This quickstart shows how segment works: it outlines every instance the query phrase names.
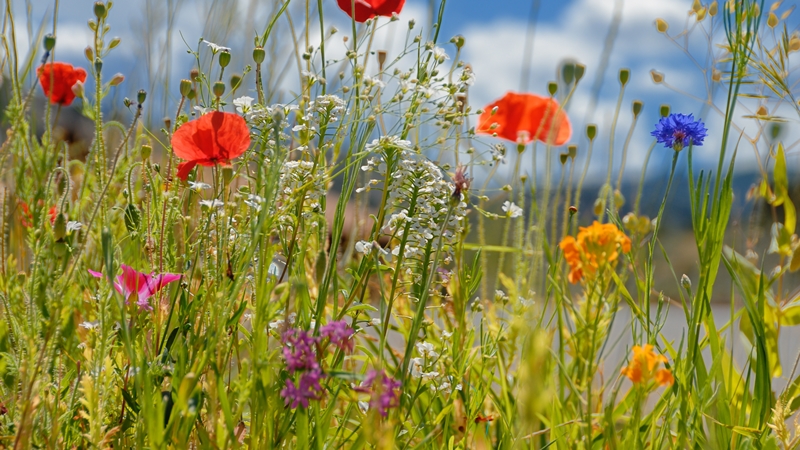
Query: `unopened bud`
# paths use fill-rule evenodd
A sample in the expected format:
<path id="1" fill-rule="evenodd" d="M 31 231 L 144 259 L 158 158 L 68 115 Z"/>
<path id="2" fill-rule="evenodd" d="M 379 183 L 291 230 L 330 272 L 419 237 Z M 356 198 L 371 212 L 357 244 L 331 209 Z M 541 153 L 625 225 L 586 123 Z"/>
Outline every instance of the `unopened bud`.
<path id="1" fill-rule="evenodd" d="M 708 10 L 708 14 L 713 17 L 714 16 L 718 13 L 718 4 L 717 0 L 714 0 L 709 6 Z"/>
<path id="2" fill-rule="evenodd" d="M 635 100 L 632 104 L 632 109 L 634 117 L 635 119 L 639 115 L 643 107 L 643 102 L 639 100 Z"/>
<path id="3" fill-rule="evenodd" d="M 660 18 L 656 19 L 656 27 L 659 33 L 666 33 L 668 29 L 668 23 L 664 20 Z"/>
<path id="4" fill-rule="evenodd" d="M 570 215 L 573 215 L 577 213 L 578 212 L 578 208 L 577 207 L 573 205 L 568 208 Z"/>
<path id="5" fill-rule="evenodd" d="M 379 65 L 379 70 L 382 71 L 384 66 L 385 61 L 387 56 L 387 52 L 383 50 L 379 50 L 377 53 L 377 57 Z"/>
<path id="6" fill-rule="evenodd" d="M 84 83 L 79 81 L 72 86 L 72 91 L 77 98 L 81 98 L 81 100 L 84 96 Z"/>
<path id="7" fill-rule="evenodd" d="M 232 89 L 237 89 L 240 85 L 242 80 L 242 76 L 238 74 L 233 74 L 230 78 L 229 83 Z"/>
<path id="8" fill-rule="evenodd" d="M 664 79 L 664 74 L 656 71 L 657 70 L 652 70 L 650 71 L 651 77 L 653 82 L 657 84 L 662 83 Z"/>
<path id="9" fill-rule="evenodd" d="M 689 277 L 685 274 L 683 274 L 681 278 L 681 284 L 682 286 L 685 290 L 690 292 L 692 287 L 692 283 Z"/>
<path id="10" fill-rule="evenodd" d="M 575 73 L 575 65 L 572 63 L 565 63 L 561 69 L 561 77 L 565 84 L 569 85 L 573 82 Z"/>
<path id="11" fill-rule="evenodd" d="M 165 116 L 163 120 L 165 127 L 166 130 L 170 130 L 172 125 L 172 121 L 171 118 Z"/>
<path id="12" fill-rule="evenodd" d="M 112 49 L 116 47 L 120 44 L 121 40 L 121 38 L 119 37 L 114 37 L 109 43 L 109 49 Z"/>
<path id="13" fill-rule="evenodd" d="M 218 98 L 219 98 L 224 94 L 225 90 L 225 86 L 224 82 L 218 81 L 213 84 L 212 90 L 213 94 Z"/>
<path id="14" fill-rule="evenodd" d="M 593 207 L 593 211 L 596 216 L 600 216 L 603 212 L 604 208 L 604 202 L 602 199 L 598 198 L 599 199 L 596 199 Z"/>
<path id="15" fill-rule="evenodd" d="M 768 18 L 767 23 L 770 28 L 774 28 L 778 25 L 779 21 L 777 16 L 774 12 L 770 12 L 768 16 Z"/>
<path id="16" fill-rule="evenodd" d="M 707 9 L 705 8 L 701 8 L 696 14 L 696 20 L 699 22 L 703 20 L 706 16 L 707 12 Z"/>
<path id="17" fill-rule="evenodd" d="M 152 147 L 149 145 L 142 145 L 140 152 L 142 160 L 147 160 L 150 158 L 152 151 Z"/>
<path id="18" fill-rule="evenodd" d="M 94 11 L 95 15 L 98 19 L 102 19 L 105 18 L 107 11 L 106 6 L 103 2 L 99 1 L 94 3 Z"/>
<path id="19" fill-rule="evenodd" d="M 548 91 L 552 97 L 553 96 L 556 94 L 558 88 L 558 84 L 555 82 L 549 82 L 548 85 Z"/>
<path id="20" fill-rule="evenodd" d="M 90 63 L 93 62 L 94 62 L 94 56 L 93 49 L 90 47 L 92 46 L 87 46 L 84 50 L 84 52 L 85 56 Z"/>
<path id="21" fill-rule="evenodd" d="M 576 83 L 580 81 L 583 76 L 585 72 L 586 66 L 582 64 L 578 63 L 580 64 L 575 64 L 574 74 L 575 80 Z"/>
<path id="22" fill-rule="evenodd" d="M 594 124 L 589 124 L 588 126 L 587 124 L 586 132 L 587 138 L 591 141 L 596 137 L 597 131 L 597 126 Z"/>
<path id="23" fill-rule="evenodd" d="M 614 193 L 614 204 L 617 209 L 621 208 L 623 207 L 625 203 L 625 199 L 623 195 L 620 190 L 615 190 Z"/>
<path id="24" fill-rule="evenodd" d="M 120 73 L 116 73 L 109 82 L 110 86 L 117 86 L 123 82 L 125 78 L 123 74 Z"/>
<path id="25" fill-rule="evenodd" d="M 562 153 L 559 155 L 560 163 L 563 165 L 565 165 L 568 160 L 569 156 L 569 154 L 567 153 Z"/>
<path id="26" fill-rule="evenodd" d="M 46 34 L 43 39 L 43 45 L 45 50 L 49 52 L 50 51 L 54 48 L 56 41 L 56 37 L 52 34 Z"/>
<path id="27" fill-rule="evenodd" d="M 227 67 L 229 64 L 231 60 L 231 55 L 229 51 L 227 50 L 223 50 L 219 55 L 219 65 L 223 68 Z"/>
<path id="28" fill-rule="evenodd" d="M 56 216 L 53 226 L 54 236 L 54 240 L 58 241 L 62 240 L 66 235 L 66 223 L 67 221 L 65 215 L 60 211 Z"/>
<path id="29" fill-rule="evenodd" d="M 669 116 L 670 110 L 670 106 L 665 104 L 660 106 L 660 114 L 662 117 L 666 117 Z"/>
<path id="30" fill-rule="evenodd" d="M 146 91 L 144 89 L 140 89 L 137 94 L 137 101 L 139 105 L 143 104 L 146 99 L 146 95 L 147 95 Z"/>
<path id="31" fill-rule="evenodd" d="M 98 57 L 99 58 L 95 58 L 94 64 L 94 68 L 96 73 L 100 73 L 102 70 L 103 63 L 101 59 Z"/>
<path id="32" fill-rule="evenodd" d="M 568 148 L 568 154 L 571 159 L 573 159 L 576 157 L 577 153 L 577 145 L 569 145 Z"/>
<path id="33" fill-rule="evenodd" d="M 194 68 L 190 70 L 190 80 L 195 81 L 199 81 L 199 77 L 200 73 L 198 69 L 196 68 Z"/>
<path id="34" fill-rule="evenodd" d="M 180 81 L 180 93 L 182 97 L 188 97 L 188 96 L 192 89 L 191 82 L 190 80 L 184 79 Z"/>
<path id="35" fill-rule="evenodd" d="M 464 36 L 460 35 L 455 35 L 451 40 L 452 44 L 453 42 L 457 48 L 457 49 L 461 49 L 465 44 L 465 40 Z"/>
<path id="36" fill-rule="evenodd" d="M 261 47 L 256 47 L 253 51 L 253 58 L 255 63 L 258 64 L 262 64 L 265 59 L 265 50 Z"/>
<path id="37" fill-rule="evenodd" d="M 619 80 L 622 86 L 625 86 L 629 80 L 630 74 L 630 70 L 625 68 L 624 68 L 619 71 Z"/>

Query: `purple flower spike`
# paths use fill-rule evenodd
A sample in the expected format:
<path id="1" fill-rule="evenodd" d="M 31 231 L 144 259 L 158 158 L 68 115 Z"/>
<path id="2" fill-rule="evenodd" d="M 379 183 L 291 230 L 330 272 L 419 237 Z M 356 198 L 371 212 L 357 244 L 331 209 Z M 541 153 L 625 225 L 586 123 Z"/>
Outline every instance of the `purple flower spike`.
<path id="1" fill-rule="evenodd" d="M 690 145 L 701 146 L 708 131 L 701 120 L 695 120 L 692 114 L 686 115 L 678 113 L 673 113 L 666 117 L 662 117 L 656 125 L 656 129 L 650 134 L 656 138 L 658 143 L 663 143 L 665 147 L 680 151 L 685 147 Z"/>
<path id="2" fill-rule="evenodd" d="M 114 283 L 115 290 L 121 294 L 125 299 L 127 303 L 130 296 L 135 293 L 137 294 L 137 304 L 141 309 L 150 311 L 153 309 L 148 300 L 164 287 L 168 284 L 181 279 L 181 274 L 166 273 L 157 275 L 153 273 L 149 274 L 139 272 L 127 265 L 121 263 L 122 274 L 117 276 Z M 88 270 L 91 275 L 97 278 L 103 278 L 103 275 L 99 272 Z"/>
<path id="3" fill-rule="evenodd" d="M 319 400 L 322 390 L 320 383 L 320 379 L 324 376 L 318 368 L 314 370 L 303 372 L 297 384 L 288 379 L 286 381 L 286 385 L 280 394 L 285 401 L 285 405 L 294 408 L 301 406 L 308 408 L 310 400 Z"/>
<path id="4" fill-rule="evenodd" d="M 283 355 L 287 365 L 287 370 L 291 373 L 300 370 L 312 370 L 320 368 L 314 352 L 316 340 L 309 332 L 295 329 L 290 329 L 283 334 L 282 340 L 285 345 L 283 349 Z"/>
<path id="5" fill-rule="evenodd" d="M 370 401 L 370 407 L 375 408 L 385 418 L 388 414 L 388 410 L 399 405 L 401 382 L 387 375 L 384 370 L 380 370 L 370 369 L 366 374 L 364 381 L 361 384 L 362 387 L 372 387 L 372 397 Z"/>
<path id="6" fill-rule="evenodd" d="M 355 342 L 352 338 L 355 332 L 352 328 L 348 326 L 345 320 L 341 320 L 328 323 L 320 328 L 320 332 L 321 336 L 329 338 L 331 343 L 339 348 L 343 351 L 349 352 L 353 351 Z"/>

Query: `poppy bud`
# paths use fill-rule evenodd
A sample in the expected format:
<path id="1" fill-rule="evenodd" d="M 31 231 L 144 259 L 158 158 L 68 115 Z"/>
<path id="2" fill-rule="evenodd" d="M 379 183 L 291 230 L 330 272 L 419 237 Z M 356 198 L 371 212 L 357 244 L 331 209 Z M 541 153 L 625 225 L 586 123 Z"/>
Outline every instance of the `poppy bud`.
<path id="1" fill-rule="evenodd" d="M 66 219 L 65 215 L 60 211 L 56 216 L 53 226 L 54 236 L 54 240 L 58 241 L 62 240 L 66 235 Z"/>
<path id="2" fill-rule="evenodd" d="M 619 79 L 622 86 L 625 86 L 629 80 L 630 73 L 629 69 L 624 68 L 619 71 Z"/>
<path id="3" fill-rule="evenodd" d="M 666 33 L 668 29 L 668 23 L 664 20 L 659 18 L 657 19 L 656 20 L 656 27 L 658 32 L 662 33 Z"/>
<path id="4" fill-rule="evenodd" d="M 116 73 L 112 78 L 109 83 L 110 86 L 117 86 L 123 82 L 125 78 L 123 74 L 119 73 Z"/>
<path id="5" fill-rule="evenodd" d="M 660 114 L 662 117 L 666 117 L 669 116 L 670 110 L 670 106 L 665 104 L 666 105 L 661 105 L 660 110 Z"/>
<path id="6" fill-rule="evenodd" d="M 596 136 L 597 130 L 597 126 L 593 124 L 588 124 L 586 130 L 587 137 L 591 142 Z"/>
<path id="7" fill-rule="evenodd" d="M 568 148 L 568 153 L 569 157 L 573 159 L 576 157 L 577 151 L 577 145 L 569 145 Z"/>
<path id="8" fill-rule="evenodd" d="M 84 51 L 85 56 L 89 62 L 93 62 L 94 60 L 94 54 L 92 48 L 89 46 L 87 46 Z"/>
<path id="9" fill-rule="evenodd" d="M 200 73 L 198 69 L 196 68 L 194 68 L 190 70 L 190 80 L 195 81 L 199 81 L 199 77 Z"/>
<path id="10" fill-rule="evenodd" d="M 99 58 L 95 58 L 94 64 L 94 68 L 96 73 L 100 73 L 102 70 L 103 63 L 101 59 L 98 57 Z"/>
<path id="11" fill-rule="evenodd" d="M 219 82 L 215 82 L 212 88 L 213 93 L 217 98 L 221 97 L 224 94 L 225 90 L 225 86 L 224 82 L 218 81 Z"/>
<path id="12" fill-rule="evenodd" d="M 573 215 L 577 213 L 578 211 L 577 207 L 573 205 L 568 208 L 570 215 Z"/>
<path id="13" fill-rule="evenodd" d="M 387 54 L 387 52 L 383 50 L 379 50 L 377 53 L 377 57 L 379 65 L 379 70 L 382 71 L 383 69 Z"/>
<path id="14" fill-rule="evenodd" d="M 223 50 L 219 55 L 219 65 L 223 68 L 227 67 L 230 62 L 231 58 L 231 55 L 229 51 L 225 50 Z"/>
<path id="15" fill-rule="evenodd" d="M 258 64 L 262 64 L 265 58 L 265 50 L 261 47 L 256 47 L 253 51 L 253 58 L 255 63 Z"/>
<path id="16" fill-rule="evenodd" d="M 143 104 L 146 99 L 146 95 L 147 95 L 146 91 L 144 89 L 140 89 L 137 94 L 137 101 L 139 104 L 139 105 Z"/>
<path id="17" fill-rule="evenodd" d="M 149 145 L 142 145 L 140 152 L 142 160 L 145 160 L 149 159 L 152 152 L 152 147 Z"/>
<path id="18" fill-rule="evenodd" d="M 46 34 L 43 39 L 43 43 L 44 49 L 48 52 L 52 50 L 54 48 L 56 40 L 55 36 L 52 34 Z"/>
<path id="19" fill-rule="evenodd" d="M 553 96 L 556 94 L 558 88 L 558 84 L 555 82 L 549 82 L 548 85 L 548 91 L 552 97 Z"/>
<path id="20" fill-rule="evenodd" d="M 227 185 L 228 184 L 232 181 L 234 172 L 232 167 L 228 166 L 222 168 L 222 171 L 223 179 Z"/>
<path id="21" fill-rule="evenodd" d="M 567 153 L 562 153 L 559 155 L 560 163 L 563 165 L 561 166 L 565 165 L 569 157 L 569 154 Z"/>
<path id="22" fill-rule="evenodd" d="M 575 80 L 576 83 L 580 81 L 583 76 L 585 72 L 586 66 L 582 64 L 575 64 L 575 68 L 574 72 Z"/>
<path id="23" fill-rule="evenodd" d="M 651 70 L 650 74 L 651 74 L 652 81 L 657 84 L 662 83 L 664 79 L 664 74 L 660 73 L 655 70 Z"/>
<path id="24" fill-rule="evenodd" d="M 620 190 L 615 190 L 614 193 L 614 201 L 615 207 L 619 209 L 620 208 L 625 205 L 625 199 L 623 195 Z"/>
<path id="25" fill-rule="evenodd" d="M 242 76 L 238 74 L 234 74 L 230 77 L 230 81 L 229 81 L 231 88 L 235 90 L 236 89 L 240 86 L 242 80 Z"/>
<path id="26" fill-rule="evenodd" d="M 561 77 L 566 85 L 570 85 L 574 80 L 575 66 L 573 63 L 566 63 L 562 66 L 561 73 Z"/>
<path id="27" fill-rule="evenodd" d="M 643 102 L 639 100 L 636 100 L 632 102 L 632 107 L 634 118 L 638 117 L 641 111 L 643 106 Z"/>
<path id="28" fill-rule="evenodd" d="M 82 82 L 78 81 L 71 87 L 72 91 L 77 98 L 81 98 L 82 99 L 84 95 L 84 85 Z"/>
<path id="29" fill-rule="evenodd" d="M 773 12 L 769 12 L 767 23 L 770 28 L 775 28 L 778 24 L 779 23 L 777 15 Z"/>
<path id="30" fill-rule="evenodd" d="M 602 199 L 598 198 L 595 202 L 593 207 L 593 211 L 596 216 L 600 216 L 602 213 L 604 209 L 604 203 Z"/>
<path id="31" fill-rule="evenodd" d="M 188 96 L 192 89 L 191 82 L 190 80 L 184 79 L 180 81 L 180 93 L 182 97 L 188 97 Z"/>
<path id="32" fill-rule="evenodd" d="M 94 11 L 95 15 L 98 19 L 102 19 L 106 17 L 107 10 L 105 5 L 103 2 L 99 1 L 94 3 Z"/>
<path id="33" fill-rule="evenodd" d="M 121 38 L 119 37 L 113 37 L 109 44 L 109 49 L 112 49 L 119 45 L 120 41 L 121 43 Z"/>

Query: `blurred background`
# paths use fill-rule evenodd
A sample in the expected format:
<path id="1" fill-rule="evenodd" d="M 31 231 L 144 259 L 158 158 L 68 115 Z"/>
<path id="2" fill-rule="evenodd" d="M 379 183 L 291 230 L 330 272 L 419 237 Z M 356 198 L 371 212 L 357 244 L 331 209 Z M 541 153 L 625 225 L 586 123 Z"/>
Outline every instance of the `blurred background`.
<path id="1" fill-rule="evenodd" d="M 468 102 L 475 110 L 513 90 L 547 95 L 547 83 L 559 79 L 559 68 L 565 61 L 585 64 L 586 72 L 566 107 L 574 130 L 570 144 L 578 145 L 577 170 L 584 166 L 588 142 L 584 127 L 593 122 L 599 127 L 581 203 L 580 222 L 587 225 L 593 217 L 591 207 L 605 179 L 614 114 L 620 101 L 620 112 L 614 135 L 615 176 L 620 165 L 621 147 L 630 134 L 622 192 L 630 205 L 634 197 L 661 105 L 668 104 L 673 112 L 691 113 L 705 121 L 710 133 L 703 147 L 695 149 L 695 170 L 716 170 L 727 87 L 718 81 L 717 69 L 724 72 L 724 29 L 719 15 L 699 17 L 697 0 L 502 0 L 449 0 L 444 7 L 444 20 L 436 43 L 455 59 L 454 35 L 463 35 L 466 44 L 459 58 L 472 66 L 476 79 L 469 93 Z M 197 64 L 190 50 L 202 49 L 200 63 L 203 68 L 209 54 L 201 38 L 231 49 L 233 59 L 226 74 L 243 73 L 250 62 L 254 37 L 262 32 L 282 2 L 274 0 L 131 0 L 115 2 L 109 13 L 110 36 L 119 36 L 122 42 L 104 61 L 103 71 L 107 79 L 119 71 L 126 80 L 112 89 L 103 109 L 127 123 L 130 115 L 121 104 L 124 97 L 134 98 L 140 88 L 148 91 L 145 120 L 156 131 L 163 126 L 163 117 L 173 117 L 179 96 L 178 84 Z M 761 218 L 770 212 L 761 203 L 747 200 L 748 190 L 760 180 L 759 167 L 769 163 L 769 147 L 779 140 L 786 145 L 790 174 L 797 174 L 797 113 L 788 100 L 770 97 L 771 92 L 748 92 L 738 108 L 729 155 L 738 141 L 736 191 L 732 240 L 762 250 L 768 245 Z M 35 66 L 41 56 L 40 36 L 52 31 L 55 18 L 57 42 L 54 59 L 85 67 L 89 66 L 83 50 L 93 41 L 87 21 L 93 17 L 92 0 L 11 0 L 17 46 L 21 52 L 36 51 Z M 296 95 L 301 74 L 295 49 L 320 43 L 320 23 L 314 18 L 306 29 L 306 17 L 317 17 L 315 1 L 306 12 L 306 1 L 291 1 L 286 14 L 278 21 L 266 47 L 265 84 L 270 103 L 290 102 Z M 684 248 L 670 257 L 677 273 L 692 273 L 695 261 L 693 237 L 690 227 L 685 156 L 679 166 L 661 238 L 667 248 Z M 403 51 L 410 21 L 430 40 L 435 33 L 432 24 L 441 5 L 439 1 L 408 0 L 397 22 L 382 17 L 371 48 L 388 52 L 390 58 Z M 333 0 L 322 0 L 327 60 L 342 59 L 352 33 L 350 19 Z M 666 185 L 672 150 L 656 147 L 646 171 L 642 213 L 655 217 Z M 91 141 L 92 124 L 81 118 L 79 100 L 60 117 L 65 137 L 77 143 Z M 511 150 L 489 185 L 489 195 L 499 204 L 506 198 L 499 188 L 508 183 L 515 151 Z M 791 35 L 798 29 L 794 2 L 781 2 L 776 8 Z M 488 161 L 489 145 L 498 141 L 487 136 L 471 144 Z M 251 71 L 235 96 L 255 96 Z M 488 164 L 471 169 L 477 185 L 481 185 L 489 169 Z M 630 78 L 620 99 L 619 69 L 630 68 Z M 786 122 L 756 120 L 753 116 L 760 107 L 767 108 L 768 115 Z M 640 99 L 645 105 L 634 127 L 631 102 Z M 556 156 L 551 169 L 556 179 L 561 169 Z M 665 33 L 656 28 L 657 18 L 668 25 Z M 330 79 L 340 70 L 335 63 L 328 68 Z M 663 271 L 664 281 L 673 285 L 669 271 Z M 370 74 L 378 70 L 375 62 L 366 71 Z M 789 69 L 797 65 L 795 60 L 789 60 Z M 724 299 L 729 289 L 718 293 Z M 533 170 L 530 162 L 522 170 Z M 90 79 L 85 89 L 92 91 Z M 28 83 L 36 82 L 30 73 Z"/>

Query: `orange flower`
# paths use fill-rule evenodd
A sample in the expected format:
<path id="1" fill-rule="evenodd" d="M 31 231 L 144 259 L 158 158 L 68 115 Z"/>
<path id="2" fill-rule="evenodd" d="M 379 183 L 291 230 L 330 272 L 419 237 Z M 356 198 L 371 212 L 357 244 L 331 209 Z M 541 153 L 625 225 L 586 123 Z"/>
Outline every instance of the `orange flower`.
<path id="1" fill-rule="evenodd" d="M 404 5 L 405 0 L 337 0 L 339 7 L 358 22 L 362 23 L 369 19 L 379 16 L 391 17 L 395 13 L 399 14 Z"/>
<path id="2" fill-rule="evenodd" d="M 532 94 L 508 92 L 504 97 L 486 106 L 478 121 L 476 132 L 483 134 L 493 134 L 513 142 L 522 142 L 526 144 L 536 139 L 542 142 L 554 145 L 563 145 L 570 139 L 572 131 L 568 116 L 555 99 Z"/>
<path id="3" fill-rule="evenodd" d="M 571 283 L 577 283 L 585 278 L 592 279 L 606 267 L 614 267 L 619 256 L 619 252 L 628 253 L 631 248 L 631 240 L 612 223 L 602 224 L 596 221 L 590 227 L 580 227 L 577 237 L 568 236 L 563 239 L 559 245 L 570 268 L 570 272 L 568 278 Z"/>
<path id="4" fill-rule="evenodd" d="M 635 384 L 647 383 L 654 379 L 659 385 L 663 386 L 672 385 L 674 382 L 674 378 L 670 370 L 665 368 L 655 370 L 660 363 L 667 363 L 666 356 L 655 353 L 652 345 L 647 344 L 643 347 L 637 345 L 632 348 L 633 356 L 628 365 L 621 370 L 621 374 L 627 377 Z"/>
<path id="5" fill-rule="evenodd" d="M 76 83 L 85 81 L 87 76 L 86 71 L 82 68 L 75 68 L 68 63 L 54 62 L 39 67 L 37 70 L 38 77 L 45 94 L 50 100 L 51 103 L 67 106 L 71 104 L 75 97 L 73 87 Z"/>

